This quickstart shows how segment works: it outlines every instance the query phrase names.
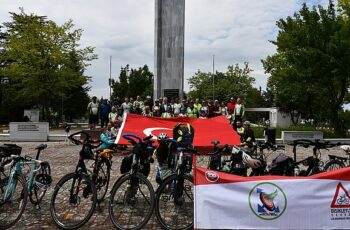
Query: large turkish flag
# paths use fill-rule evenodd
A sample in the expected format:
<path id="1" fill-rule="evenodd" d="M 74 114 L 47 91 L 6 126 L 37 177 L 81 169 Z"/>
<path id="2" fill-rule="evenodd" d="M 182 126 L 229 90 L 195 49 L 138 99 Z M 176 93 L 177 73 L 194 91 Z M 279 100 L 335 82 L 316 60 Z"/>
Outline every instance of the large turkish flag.
<path id="1" fill-rule="evenodd" d="M 156 140 L 159 133 L 167 133 L 169 137 L 172 137 L 172 130 L 175 125 L 179 123 L 188 123 L 192 125 L 195 131 L 194 141 L 193 145 L 196 147 L 207 147 L 212 146 L 211 141 L 216 140 L 220 141 L 221 145 L 227 144 L 231 146 L 240 144 L 240 137 L 229 124 L 225 116 L 220 116 L 207 119 L 200 119 L 184 117 L 170 118 L 146 117 L 133 114 L 124 114 L 123 121 L 116 140 L 116 144 L 130 144 L 127 140 L 121 137 L 124 134 L 135 134 L 143 138 L 151 134 L 153 135 L 153 139 Z"/>

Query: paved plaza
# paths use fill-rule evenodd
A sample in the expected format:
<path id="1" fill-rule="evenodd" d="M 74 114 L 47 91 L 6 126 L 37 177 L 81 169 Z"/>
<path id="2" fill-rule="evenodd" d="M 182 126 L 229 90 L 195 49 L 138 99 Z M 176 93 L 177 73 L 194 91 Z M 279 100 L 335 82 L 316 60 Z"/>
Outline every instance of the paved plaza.
<path id="1" fill-rule="evenodd" d="M 75 145 L 62 142 L 48 142 L 48 148 L 43 151 L 40 160 L 50 161 L 53 179 L 52 185 L 45 196 L 41 205 L 41 209 L 37 210 L 29 201 L 26 208 L 26 209 L 20 221 L 11 229 L 56 229 L 55 225 L 51 219 L 49 208 L 50 204 L 51 195 L 56 184 L 61 177 L 66 174 L 74 171 L 78 159 L 78 155 L 81 147 Z M 81 229 L 114 229 L 108 217 L 108 206 L 109 198 L 107 193 L 107 198 L 101 205 L 100 209 L 97 209 L 90 221 Z M 118 156 L 114 156 L 111 174 L 111 180 L 109 186 L 109 191 L 120 174 L 119 167 L 123 157 L 121 152 Z M 27 154 L 34 157 L 35 153 L 34 148 L 40 143 L 26 142 L 22 142 L 17 144 L 23 147 L 22 154 Z M 154 215 L 144 229 L 161 229 Z M 306 156 L 312 154 L 312 149 L 298 148 L 298 159 L 301 159 Z M 327 154 L 343 155 L 343 152 L 339 148 L 335 148 L 330 151 L 322 151 L 323 155 L 323 159 L 327 159 Z M 155 189 L 157 188 L 155 182 L 155 163 L 151 167 L 151 172 L 148 178 L 152 181 Z M 286 153 L 292 157 L 292 150 L 291 146 L 286 146 Z M 277 156 L 272 154 L 267 158 L 270 161 Z M 200 160 L 199 162 L 200 166 L 205 164 L 205 160 Z"/>

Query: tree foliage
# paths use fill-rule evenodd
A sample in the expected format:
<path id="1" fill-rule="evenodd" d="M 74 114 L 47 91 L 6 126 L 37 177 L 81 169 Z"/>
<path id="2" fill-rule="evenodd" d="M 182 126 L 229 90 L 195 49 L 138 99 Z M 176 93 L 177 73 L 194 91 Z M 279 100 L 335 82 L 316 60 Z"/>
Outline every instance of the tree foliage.
<path id="1" fill-rule="evenodd" d="M 3 23 L 3 29 L 1 34 L 0 45 L 1 54 L 0 59 L 0 76 L 8 80 L 8 84 L 1 84 L 1 95 L 3 95 L 1 102 L 1 108 L 10 111 L 14 108 L 19 110 L 16 115 L 11 117 L 19 119 L 23 114 L 23 108 L 29 109 L 35 107 L 40 108 L 43 121 L 47 119 L 53 113 L 59 113 L 66 112 L 63 108 L 72 107 L 69 116 L 80 116 L 85 110 L 77 109 L 73 111 L 77 104 L 71 104 L 70 98 L 77 97 L 86 101 L 88 88 L 86 85 L 90 78 L 84 75 L 84 71 L 91 61 L 96 58 L 91 47 L 80 48 L 79 41 L 82 35 L 82 29 L 74 29 L 74 25 L 71 20 L 60 26 L 43 16 L 39 16 L 32 14 L 26 14 L 22 8 L 20 13 L 10 13 L 12 21 Z"/>
<path id="2" fill-rule="evenodd" d="M 145 65 L 136 69 L 131 68 L 127 64 L 126 67 L 122 67 L 120 73 L 119 77 L 119 81 L 112 82 L 113 93 L 113 97 L 117 97 L 117 96 L 122 98 L 126 96 L 135 98 L 138 95 L 144 98 L 153 94 L 153 73 L 149 69 L 147 65 Z"/>
<path id="3" fill-rule="evenodd" d="M 268 57 L 262 61 L 266 72 L 271 74 L 268 83 L 269 89 L 274 93 L 276 105 L 293 114 L 297 111 L 305 118 L 312 118 L 319 121 L 329 119 L 337 131 L 340 132 L 341 126 L 339 119 L 339 114 L 348 94 L 350 70 L 350 41 L 349 37 L 350 33 L 350 25 L 349 18 L 348 1 L 339 1 L 338 11 L 331 0 L 327 9 L 320 6 L 309 9 L 305 3 L 299 12 L 285 19 L 280 19 L 277 23 L 279 31 L 276 41 L 271 42 L 277 46 L 277 53 Z"/>
<path id="4" fill-rule="evenodd" d="M 220 101 L 224 102 L 228 101 L 230 97 L 234 96 L 242 98 L 244 102 L 247 106 L 256 107 L 262 107 L 269 106 L 268 98 L 264 97 L 264 92 L 252 87 L 255 79 L 249 75 L 253 71 L 249 68 L 248 63 L 245 63 L 243 69 L 237 64 L 228 66 L 226 72 L 216 72 L 214 76 L 214 98 Z M 202 72 L 199 70 L 188 80 L 190 87 L 190 91 L 188 96 L 193 98 L 212 99 L 213 97 L 213 74 L 211 73 Z"/>

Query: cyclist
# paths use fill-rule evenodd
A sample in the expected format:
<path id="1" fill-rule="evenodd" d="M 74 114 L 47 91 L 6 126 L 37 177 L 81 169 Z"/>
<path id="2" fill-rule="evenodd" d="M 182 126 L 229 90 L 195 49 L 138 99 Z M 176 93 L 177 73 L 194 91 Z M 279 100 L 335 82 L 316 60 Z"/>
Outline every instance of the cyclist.
<path id="1" fill-rule="evenodd" d="M 244 132 L 242 136 L 243 139 L 242 144 L 243 145 L 249 149 L 252 149 L 254 145 L 255 141 L 254 131 L 251 128 L 251 123 L 249 121 L 245 121 L 244 124 Z"/>
<path id="2" fill-rule="evenodd" d="M 236 124 L 236 131 L 241 137 L 241 139 L 244 134 L 245 129 L 244 128 L 242 125 L 241 121 L 237 121 Z"/>
<path id="3" fill-rule="evenodd" d="M 188 106 L 187 109 L 187 116 L 191 118 L 197 118 L 197 114 L 198 112 L 196 108 L 196 106 L 195 108 L 192 101 L 190 101 Z"/>
<path id="4" fill-rule="evenodd" d="M 161 118 L 170 118 L 174 117 L 173 113 L 172 112 L 172 107 L 170 106 L 168 106 L 166 112 L 163 112 L 161 116 Z"/>
<path id="5" fill-rule="evenodd" d="M 109 130 L 103 127 L 102 129 L 101 127 L 101 132 L 100 139 L 103 143 L 95 150 L 96 152 L 101 151 L 110 147 L 114 144 L 114 140 L 109 136 L 110 132 Z"/>
<path id="6" fill-rule="evenodd" d="M 153 155 L 156 157 L 158 162 L 156 170 L 156 182 L 161 185 L 162 180 L 166 178 L 167 176 L 171 174 L 171 169 L 169 169 L 168 164 L 169 146 L 168 140 L 169 138 L 167 134 L 165 133 L 160 133 L 157 139 L 159 145 L 156 150 L 155 150 Z"/>
<path id="7" fill-rule="evenodd" d="M 202 109 L 202 104 L 201 104 L 199 99 L 197 98 L 196 97 L 195 103 L 193 105 L 195 109 L 196 113 L 197 111 L 197 118 L 198 116 L 198 112 L 199 114 L 201 107 Z"/>

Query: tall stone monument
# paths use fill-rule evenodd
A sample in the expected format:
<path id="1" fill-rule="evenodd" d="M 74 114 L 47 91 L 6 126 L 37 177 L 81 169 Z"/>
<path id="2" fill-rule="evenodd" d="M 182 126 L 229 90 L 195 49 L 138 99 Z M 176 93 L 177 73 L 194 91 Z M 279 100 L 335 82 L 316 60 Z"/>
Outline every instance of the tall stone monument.
<path id="1" fill-rule="evenodd" d="M 184 33 L 185 11 L 185 0 L 155 0 L 155 48 L 154 53 L 155 57 L 154 98 L 165 97 L 182 98 L 184 83 Z"/>

